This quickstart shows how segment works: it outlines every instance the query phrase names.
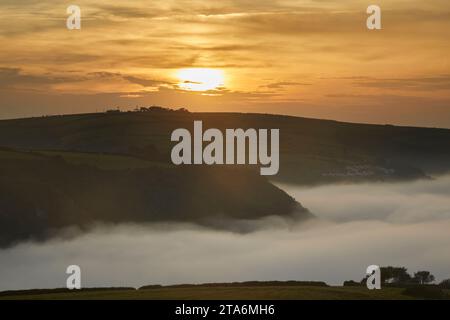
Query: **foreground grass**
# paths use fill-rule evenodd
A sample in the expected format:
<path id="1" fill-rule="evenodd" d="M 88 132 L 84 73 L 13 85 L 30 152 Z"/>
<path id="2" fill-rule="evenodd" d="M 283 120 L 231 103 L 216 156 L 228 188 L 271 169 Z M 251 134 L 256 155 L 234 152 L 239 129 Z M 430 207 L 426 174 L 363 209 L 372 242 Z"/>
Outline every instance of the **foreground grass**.
<path id="1" fill-rule="evenodd" d="M 297 286 L 290 287 L 276 286 L 268 286 L 266 287 L 221 287 L 207 288 L 203 287 L 187 288 L 163 288 L 144 290 L 135 290 L 87 291 L 60 293 L 29 295 L 12 295 L 0 297 L 0 300 L 108 300 L 375 300 L 395 300 L 412 299 L 402 294 L 403 289 L 399 288 L 385 288 L 381 290 L 371 291 L 363 287 L 319 287 Z"/>

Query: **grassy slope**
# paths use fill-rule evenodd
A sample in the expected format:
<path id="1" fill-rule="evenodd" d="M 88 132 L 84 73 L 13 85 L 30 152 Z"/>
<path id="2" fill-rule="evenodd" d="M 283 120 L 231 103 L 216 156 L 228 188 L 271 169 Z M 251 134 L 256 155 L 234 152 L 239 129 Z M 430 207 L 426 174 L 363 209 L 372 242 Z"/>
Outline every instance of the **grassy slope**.
<path id="1" fill-rule="evenodd" d="M 384 288 L 380 290 L 371 291 L 363 287 L 316 287 L 300 286 L 286 287 L 282 286 L 278 287 L 269 286 L 267 287 L 221 287 L 207 288 L 203 287 L 189 288 L 166 288 L 146 290 L 120 291 L 100 291 L 51 294 L 29 295 L 13 295 L 4 297 L 0 297 L 0 299 L 32 299 L 49 300 L 56 299 L 60 300 L 69 299 L 115 299 L 152 300 L 156 300 L 160 299 L 165 300 L 325 300 L 355 300 L 378 299 L 385 300 L 396 299 L 412 299 L 402 294 L 403 289 L 399 288 Z"/>
<path id="2" fill-rule="evenodd" d="M 42 151 L 40 150 L 33 153 L 45 156 L 54 157 L 61 157 L 68 163 L 78 165 L 84 164 L 96 167 L 100 169 L 109 170 L 118 170 L 137 169 L 148 168 L 156 166 L 161 167 L 171 167 L 171 165 L 159 162 L 156 162 L 130 156 L 99 153 L 73 152 L 67 151 Z"/>
<path id="3" fill-rule="evenodd" d="M 199 168 L 195 167 L 178 167 L 160 162 L 154 162 L 129 156 L 67 152 L 27 151 L 20 152 L 3 148 L 0 153 L 0 247 L 7 247 L 19 241 L 28 240 L 46 240 L 57 230 L 74 225 L 84 231 L 97 222 L 114 223 L 177 222 L 195 223 L 222 228 L 238 228 L 234 224 L 218 223 L 224 219 L 251 220 L 272 215 L 289 216 L 293 213 L 303 217 L 310 217 L 309 213 L 298 205 L 293 198 L 271 184 L 264 178 L 251 171 L 236 168 L 218 167 Z"/>
<path id="4" fill-rule="evenodd" d="M 36 161 L 49 161 L 58 159 L 62 159 L 69 164 L 76 165 L 86 165 L 105 170 L 118 170 L 137 169 L 148 168 L 156 166 L 170 167 L 170 165 L 138 158 L 130 156 L 100 153 L 75 152 L 65 151 L 44 150 L 28 151 L 22 151 L 10 149 L 0 149 L 0 160 L 14 160 L 19 161 L 23 160 Z"/>
<path id="5" fill-rule="evenodd" d="M 395 178 L 419 177 L 425 173 L 443 172 L 450 169 L 450 130 L 343 123 L 339 122 L 273 115 L 226 113 L 147 112 L 143 113 L 97 114 L 75 115 L 0 121 L 0 146 L 7 146 L 15 148 L 122 154 L 134 156 L 156 162 L 170 163 L 170 133 L 177 128 L 192 128 L 194 120 L 203 120 L 204 128 L 213 127 L 223 130 L 227 128 L 280 128 L 280 151 L 281 161 L 280 172 L 277 178 L 284 181 L 305 183 L 332 182 L 336 180 L 362 178 L 357 176 L 333 177 L 323 175 L 330 173 L 346 174 L 348 166 L 369 165 L 369 171 L 376 171 L 372 178 L 381 179 L 390 178 L 377 171 L 376 167 L 391 168 L 395 170 Z"/>

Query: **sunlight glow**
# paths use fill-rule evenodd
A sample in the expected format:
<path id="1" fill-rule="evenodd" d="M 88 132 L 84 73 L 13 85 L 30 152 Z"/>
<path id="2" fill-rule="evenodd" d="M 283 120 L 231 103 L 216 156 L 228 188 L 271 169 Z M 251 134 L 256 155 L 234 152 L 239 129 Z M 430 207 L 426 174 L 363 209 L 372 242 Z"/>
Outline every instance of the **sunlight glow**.
<path id="1" fill-rule="evenodd" d="M 224 86 L 225 77 L 223 71 L 221 70 L 205 68 L 188 68 L 186 69 L 182 69 L 178 71 L 177 76 L 179 80 L 179 87 L 182 89 L 192 91 L 203 91 L 214 90 Z"/>

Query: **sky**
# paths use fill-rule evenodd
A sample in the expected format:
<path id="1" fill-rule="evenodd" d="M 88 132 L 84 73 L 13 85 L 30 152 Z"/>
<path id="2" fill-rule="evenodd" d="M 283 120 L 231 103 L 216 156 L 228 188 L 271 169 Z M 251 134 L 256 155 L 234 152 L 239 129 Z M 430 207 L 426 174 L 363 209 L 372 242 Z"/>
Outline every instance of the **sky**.
<path id="1" fill-rule="evenodd" d="M 1 0 L 0 8 L 0 119 L 98 111 L 114 108 L 129 110 L 139 106 L 158 105 L 176 108 L 185 107 L 192 111 L 229 111 L 273 113 L 356 122 L 407 125 L 450 128 L 450 2 L 446 0 L 339 1 L 335 0 L 153 0 L 149 1 L 101 0 L 93 1 Z M 380 5 L 382 12 L 382 30 L 367 30 L 367 7 L 372 4 Z M 66 29 L 67 8 L 70 3 L 81 7 L 81 30 Z"/>

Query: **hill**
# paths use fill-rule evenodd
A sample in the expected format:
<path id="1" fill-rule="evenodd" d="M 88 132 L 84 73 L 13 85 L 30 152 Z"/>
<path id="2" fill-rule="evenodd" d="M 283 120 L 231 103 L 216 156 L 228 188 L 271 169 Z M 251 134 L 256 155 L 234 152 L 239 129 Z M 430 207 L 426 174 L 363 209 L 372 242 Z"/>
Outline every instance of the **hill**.
<path id="1" fill-rule="evenodd" d="M 332 121 L 273 115 L 229 113 L 191 113 L 183 111 L 158 110 L 139 112 L 104 113 L 46 117 L 0 121 L 0 146 L 29 150 L 68 151 L 116 154 L 131 156 L 154 162 L 170 164 L 170 151 L 173 145 L 170 141 L 170 133 L 177 128 L 192 129 L 193 120 L 202 120 L 205 128 L 217 128 L 223 130 L 227 128 L 280 128 L 280 172 L 273 180 L 302 184 L 328 183 L 342 181 L 384 181 L 423 178 L 429 175 L 444 173 L 450 169 L 450 130 L 444 129 L 404 127 L 345 123 Z"/>

